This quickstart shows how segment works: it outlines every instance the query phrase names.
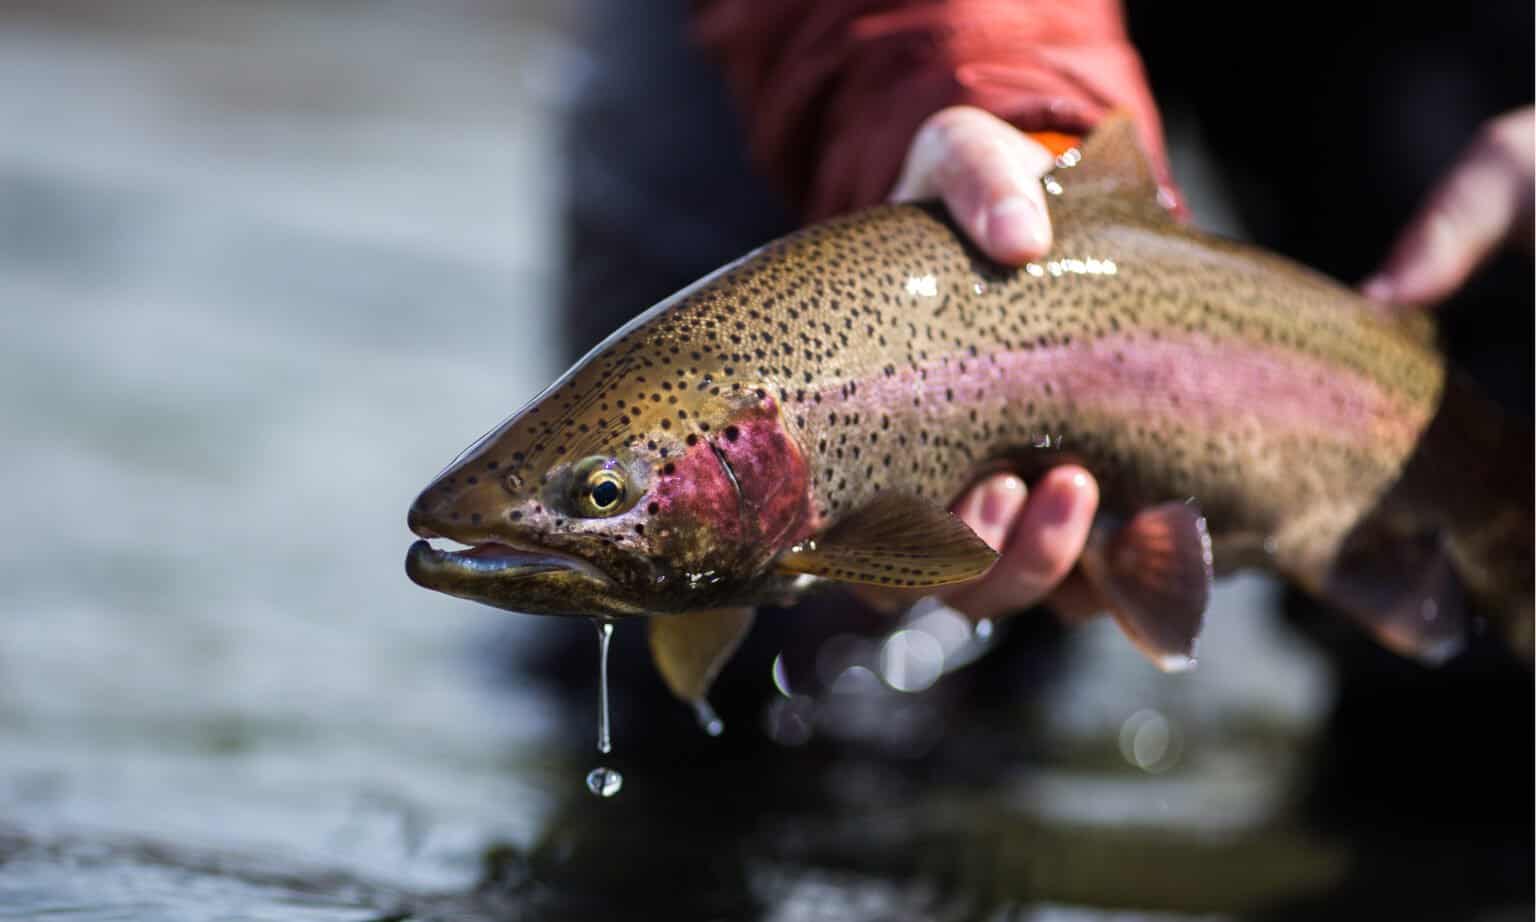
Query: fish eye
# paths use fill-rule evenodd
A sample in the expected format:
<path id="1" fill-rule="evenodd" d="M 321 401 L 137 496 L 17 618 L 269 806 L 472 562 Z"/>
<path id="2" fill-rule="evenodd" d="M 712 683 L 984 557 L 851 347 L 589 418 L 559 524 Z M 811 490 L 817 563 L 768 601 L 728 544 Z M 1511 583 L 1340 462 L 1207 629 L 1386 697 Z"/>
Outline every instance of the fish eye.
<path id="1" fill-rule="evenodd" d="M 578 514 L 588 517 L 603 517 L 617 514 L 627 508 L 630 491 L 624 472 L 610 458 L 592 457 L 579 462 L 573 470 L 572 486 L 574 504 Z"/>
<path id="2" fill-rule="evenodd" d="M 593 505 L 600 510 L 607 510 L 619 504 L 622 500 L 624 492 L 624 486 L 621 479 L 607 471 L 600 471 L 589 480 L 590 487 L 589 491 Z"/>

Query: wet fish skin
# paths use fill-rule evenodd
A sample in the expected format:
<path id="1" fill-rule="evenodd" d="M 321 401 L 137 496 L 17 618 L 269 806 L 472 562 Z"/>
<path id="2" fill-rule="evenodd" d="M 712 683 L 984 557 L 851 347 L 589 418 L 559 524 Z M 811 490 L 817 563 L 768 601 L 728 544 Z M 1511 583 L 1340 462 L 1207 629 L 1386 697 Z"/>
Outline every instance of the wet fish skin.
<path id="1" fill-rule="evenodd" d="M 1423 648 L 1422 629 L 1384 628 L 1370 608 L 1411 606 L 1442 587 L 1410 585 L 1359 600 L 1344 551 L 1358 545 L 1419 541 L 1453 561 L 1476 598 L 1530 623 L 1530 441 L 1456 381 L 1419 321 L 1394 319 L 1336 282 L 1269 253 L 1177 225 L 1156 203 L 1151 179 L 1124 126 L 1104 130 L 1047 183 L 1056 238 L 1050 257 L 1015 271 L 987 261 L 935 206 L 884 206 L 815 226 L 768 245 L 661 303 L 616 333 L 538 398 L 466 452 L 420 495 L 410 513 L 416 534 L 531 549 L 508 559 L 578 559 L 583 565 L 496 576 L 417 543 L 406 568 L 426 587 L 522 612 L 583 616 L 679 613 L 788 600 L 816 580 L 783 569 L 786 558 L 889 494 L 945 505 L 985 473 L 1009 468 L 1028 478 L 1068 459 L 1087 465 L 1101 481 L 1101 507 L 1120 518 L 1171 500 L 1195 499 L 1208 523 L 1216 568 L 1264 565 L 1347 607 L 1398 649 Z M 625 499 L 613 514 L 592 515 L 576 473 L 591 458 L 610 465 L 625 479 Z M 892 572 L 887 585 L 932 585 L 938 574 Z M 1445 420 L 1472 420 L 1444 438 Z M 915 516 L 914 528 L 941 524 Z"/>

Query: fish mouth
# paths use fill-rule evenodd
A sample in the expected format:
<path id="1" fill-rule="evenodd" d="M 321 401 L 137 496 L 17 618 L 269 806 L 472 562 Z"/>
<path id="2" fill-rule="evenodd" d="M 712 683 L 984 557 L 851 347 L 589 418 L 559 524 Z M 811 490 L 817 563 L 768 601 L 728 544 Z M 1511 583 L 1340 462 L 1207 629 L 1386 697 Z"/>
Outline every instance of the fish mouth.
<path id="1" fill-rule="evenodd" d="M 413 581 L 427 588 L 436 589 L 470 580 L 512 581 L 532 578 L 544 574 L 567 572 L 582 575 L 605 584 L 613 582 L 603 572 L 583 559 L 551 550 L 520 547 L 497 541 L 484 542 L 457 549 L 435 547 L 430 540 L 418 540 L 411 545 L 406 558 L 406 573 Z"/>

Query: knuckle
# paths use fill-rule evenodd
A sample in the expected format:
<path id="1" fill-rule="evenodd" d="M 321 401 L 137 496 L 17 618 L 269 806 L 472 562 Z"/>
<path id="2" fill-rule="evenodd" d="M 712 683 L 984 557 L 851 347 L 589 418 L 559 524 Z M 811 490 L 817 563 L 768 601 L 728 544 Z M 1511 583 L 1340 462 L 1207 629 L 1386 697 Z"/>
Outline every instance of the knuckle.
<path id="1" fill-rule="evenodd" d="M 1520 112 L 1496 118 L 1484 123 L 1479 129 L 1472 146 L 1473 152 L 1492 160 L 1511 165 L 1519 165 L 1528 159 L 1530 144 L 1526 136 L 1529 132 L 1528 119 L 1522 117 Z"/>
<path id="2" fill-rule="evenodd" d="M 989 116 L 980 110 L 970 106 L 952 106 L 935 112 L 923 124 L 919 132 L 920 136 L 925 136 L 947 149 L 952 150 L 966 146 L 967 139 L 974 138 L 978 129 L 985 125 Z"/>
<path id="3" fill-rule="evenodd" d="M 1472 146 L 1472 151 L 1476 154 L 1501 158 L 1507 154 L 1511 146 L 1507 128 L 1496 119 L 1485 123 L 1477 130 Z"/>
<path id="4" fill-rule="evenodd" d="M 954 108 L 939 111 L 928 117 L 920 126 L 917 135 L 917 143 L 938 147 L 947 147 L 952 143 L 956 130 Z"/>

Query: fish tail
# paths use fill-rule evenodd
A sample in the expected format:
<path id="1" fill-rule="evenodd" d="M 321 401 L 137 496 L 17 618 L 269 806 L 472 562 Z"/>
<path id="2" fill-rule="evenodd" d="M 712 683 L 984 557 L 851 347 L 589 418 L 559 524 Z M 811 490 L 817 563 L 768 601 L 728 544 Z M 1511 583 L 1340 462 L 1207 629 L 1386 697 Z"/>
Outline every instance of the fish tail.
<path id="1" fill-rule="evenodd" d="M 1533 431 L 1530 421 L 1514 416 L 1485 395 L 1461 374 L 1451 373 L 1437 418 L 1426 435 L 1427 447 L 1437 462 L 1429 467 L 1437 483 L 1438 509 L 1446 550 L 1459 580 L 1476 609 L 1494 616 L 1518 649 L 1529 659 L 1536 630 L 1532 601 L 1536 598 L 1536 504 L 1533 500 Z"/>

